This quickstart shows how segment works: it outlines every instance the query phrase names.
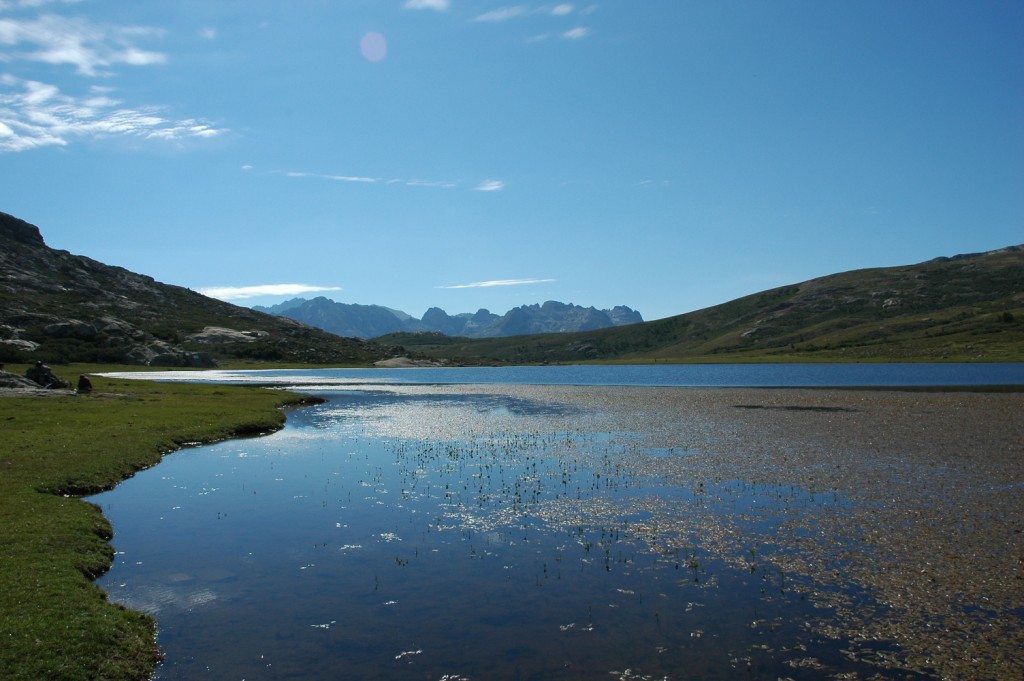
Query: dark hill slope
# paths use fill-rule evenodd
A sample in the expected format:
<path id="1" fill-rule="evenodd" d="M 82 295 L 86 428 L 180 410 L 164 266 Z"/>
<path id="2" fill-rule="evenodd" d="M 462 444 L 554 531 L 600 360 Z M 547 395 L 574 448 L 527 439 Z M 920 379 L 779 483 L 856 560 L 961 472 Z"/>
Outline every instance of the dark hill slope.
<path id="1" fill-rule="evenodd" d="M 47 246 L 37 227 L 0 211 L 0 361 L 47 361 L 119 362 L 168 366 L 210 365 L 211 359 L 239 358 L 312 363 L 367 363 L 390 356 L 391 352 L 382 346 L 336 336 L 287 319 L 276 317 L 209 298 L 184 288 L 160 283 L 151 278 Z"/>
<path id="2" fill-rule="evenodd" d="M 709 308 L 661 320 L 590 332 L 474 341 L 400 334 L 379 339 L 440 357 L 478 357 L 515 362 L 603 360 L 616 361 L 683 361 L 696 359 L 728 362 L 750 358 L 786 361 L 820 360 L 944 360 L 949 359 L 1024 360 L 1024 246 L 1014 246 L 991 252 L 936 259 L 915 265 L 850 271 L 758 293 Z"/>

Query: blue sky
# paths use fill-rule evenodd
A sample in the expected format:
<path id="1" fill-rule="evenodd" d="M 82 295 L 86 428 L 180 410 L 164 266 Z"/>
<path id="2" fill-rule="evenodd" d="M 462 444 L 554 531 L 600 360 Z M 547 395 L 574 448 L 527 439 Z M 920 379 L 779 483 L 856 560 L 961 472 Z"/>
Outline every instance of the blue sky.
<path id="1" fill-rule="evenodd" d="M 435 304 L 453 313 L 558 300 L 603 308 L 625 303 L 652 319 L 690 311 L 754 292 L 848 269 L 908 263 L 1024 242 L 1024 2 L 910 0 L 493 2 L 489 0 L 170 0 L 0 0 L 0 209 L 39 225 L 49 245 L 247 305 L 322 294 L 342 302 L 386 305 L 418 316 Z"/>

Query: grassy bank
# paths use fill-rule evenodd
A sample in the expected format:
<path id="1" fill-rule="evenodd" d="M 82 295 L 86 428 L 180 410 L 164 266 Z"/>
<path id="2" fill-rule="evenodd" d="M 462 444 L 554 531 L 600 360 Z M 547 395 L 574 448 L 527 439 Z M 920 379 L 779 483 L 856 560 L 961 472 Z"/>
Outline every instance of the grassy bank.
<path id="1" fill-rule="evenodd" d="M 234 436 L 272 431 L 282 426 L 285 415 L 276 407 L 300 399 L 296 395 L 251 388 L 115 380 L 92 376 L 95 392 L 90 396 L 0 397 L 0 664 L 0 679 L 135 680 L 148 678 L 160 658 L 154 639 L 155 622 L 149 617 L 110 603 L 91 580 L 106 571 L 113 561 L 112 528 L 96 506 L 75 497 L 110 488 L 185 443 L 214 441 Z M 75 380 L 85 367 L 57 367 L 62 377 Z"/>

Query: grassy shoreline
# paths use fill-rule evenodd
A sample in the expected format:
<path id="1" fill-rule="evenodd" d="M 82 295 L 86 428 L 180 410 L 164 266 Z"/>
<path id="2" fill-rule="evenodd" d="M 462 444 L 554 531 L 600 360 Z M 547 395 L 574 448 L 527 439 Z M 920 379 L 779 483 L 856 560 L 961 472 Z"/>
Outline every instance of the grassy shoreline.
<path id="1" fill-rule="evenodd" d="M 65 393 L 48 396 L 4 396 L 0 401 L 0 565 L 0 679 L 133 680 L 149 678 L 161 658 L 155 639 L 156 622 L 150 617 L 111 603 L 92 580 L 108 570 L 113 560 L 112 528 L 98 507 L 77 497 L 111 488 L 138 471 L 157 464 L 163 455 L 187 445 L 271 432 L 285 424 L 283 406 L 300 404 L 309 399 L 295 394 L 256 388 L 121 380 L 92 376 L 95 392 L 87 397 Z M 56 368 L 66 379 L 101 369 L 94 366 L 71 366 Z"/>

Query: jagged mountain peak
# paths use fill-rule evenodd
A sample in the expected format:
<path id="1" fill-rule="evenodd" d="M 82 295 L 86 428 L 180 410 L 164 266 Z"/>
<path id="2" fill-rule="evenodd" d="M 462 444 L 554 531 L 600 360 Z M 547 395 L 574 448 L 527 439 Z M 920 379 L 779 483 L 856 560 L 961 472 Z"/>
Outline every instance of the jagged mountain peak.
<path id="1" fill-rule="evenodd" d="M 405 332 L 439 332 L 448 336 L 461 336 L 475 338 L 502 337 L 533 333 L 547 333 L 588 330 L 642 322 L 641 315 L 625 305 L 604 311 L 556 301 L 525 305 L 510 310 L 504 315 L 495 314 L 485 308 L 451 315 L 439 307 L 430 307 L 419 320 L 403 312 L 380 306 L 339 303 L 321 296 L 295 305 L 295 300 L 270 307 L 257 307 L 258 310 L 286 316 L 332 332 L 364 338 L 375 338 L 382 335 Z"/>

